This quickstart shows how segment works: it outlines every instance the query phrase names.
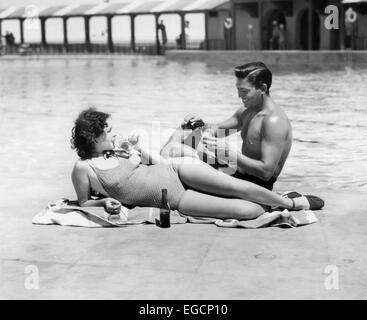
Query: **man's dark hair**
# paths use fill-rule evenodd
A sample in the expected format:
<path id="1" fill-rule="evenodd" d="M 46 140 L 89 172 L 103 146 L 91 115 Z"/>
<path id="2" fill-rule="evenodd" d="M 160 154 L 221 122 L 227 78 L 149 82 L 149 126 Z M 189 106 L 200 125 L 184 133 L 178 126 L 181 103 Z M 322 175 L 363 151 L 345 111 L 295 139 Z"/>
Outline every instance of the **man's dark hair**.
<path id="1" fill-rule="evenodd" d="M 263 62 L 254 62 L 235 67 L 234 71 L 235 75 L 238 79 L 245 79 L 254 86 L 259 89 L 263 83 L 267 85 L 267 94 L 269 94 L 269 90 L 272 84 L 272 73 Z"/>
<path id="2" fill-rule="evenodd" d="M 110 116 L 109 114 L 102 112 L 98 111 L 94 108 L 89 108 L 89 109 L 82 111 L 78 116 L 74 123 L 74 127 L 72 129 L 72 137 L 71 139 L 72 149 L 76 149 L 77 153 L 82 160 L 91 159 L 94 148 L 95 140 L 103 133 L 106 126 L 107 126 L 106 121 Z"/>

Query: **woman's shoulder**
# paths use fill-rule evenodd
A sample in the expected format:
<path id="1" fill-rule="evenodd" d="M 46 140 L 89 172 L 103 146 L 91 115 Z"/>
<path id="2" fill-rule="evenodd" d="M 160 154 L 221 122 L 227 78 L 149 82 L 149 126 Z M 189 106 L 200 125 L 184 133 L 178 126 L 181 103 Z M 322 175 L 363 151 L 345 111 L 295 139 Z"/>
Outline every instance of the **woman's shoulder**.
<path id="1" fill-rule="evenodd" d="M 78 159 L 74 164 L 73 170 L 76 171 L 85 171 L 89 169 L 89 167 L 88 160 L 86 160 Z"/>
<path id="2" fill-rule="evenodd" d="M 72 180 L 77 182 L 84 181 L 88 180 L 88 178 L 90 175 L 88 163 L 86 160 L 77 160 L 74 164 L 74 166 L 71 173 Z"/>

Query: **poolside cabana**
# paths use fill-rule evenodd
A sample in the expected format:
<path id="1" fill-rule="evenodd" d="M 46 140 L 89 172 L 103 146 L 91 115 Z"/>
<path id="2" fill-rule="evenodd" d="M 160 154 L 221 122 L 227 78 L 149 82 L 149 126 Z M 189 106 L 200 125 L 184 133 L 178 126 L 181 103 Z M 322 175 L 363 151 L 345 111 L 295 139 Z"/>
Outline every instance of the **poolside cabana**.
<path id="1" fill-rule="evenodd" d="M 367 0 L 342 0 L 343 6 L 343 10 L 346 14 L 346 21 L 344 33 L 345 35 L 345 47 L 350 49 L 363 50 L 367 50 Z"/>
<path id="2" fill-rule="evenodd" d="M 93 48 L 91 44 L 90 29 L 90 20 L 94 17 L 105 17 L 107 22 L 107 42 L 105 45 L 109 52 L 115 52 L 116 46 L 113 40 L 112 33 L 112 19 L 117 16 L 128 16 L 130 19 L 130 42 L 127 49 L 135 53 L 137 49 L 135 37 L 136 17 L 143 15 L 153 15 L 155 20 L 155 43 L 152 49 L 155 53 L 162 54 L 162 45 L 159 38 L 159 17 L 164 14 L 177 14 L 180 18 L 182 40 L 180 44 L 181 49 L 191 48 L 185 40 L 185 15 L 195 13 L 200 13 L 204 15 L 205 23 L 205 39 L 201 45 L 196 48 L 209 49 L 219 47 L 219 49 L 231 49 L 234 43 L 226 43 L 223 34 L 218 35 L 216 31 L 209 32 L 209 24 L 211 20 L 218 22 L 223 24 L 224 20 L 231 15 L 231 5 L 230 0 L 155 0 L 145 1 L 121 0 L 121 2 L 84 5 L 75 4 L 66 6 L 52 6 L 44 8 L 35 8 L 31 6 L 20 8 L 10 8 L 0 9 L 0 34 L 2 22 L 6 20 L 14 19 L 19 21 L 20 40 L 19 43 L 24 45 L 24 23 L 29 19 L 39 19 L 40 25 L 41 39 L 40 48 L 44 49 L 51 45 L 47 43 L 46 33 L 47 34 L 46 20 L 56 18 L 62 19 L 63 31 L 63 42 L 61 46 L 64 51 L 74 51 L 69 41 L 68 28 L 68 20 L 77 17 L 84 19 L 84 24 L 85 40 L 83 44 L 79 44 L 84 52 L 92 52 Z M 220 39 L 220 45 L 217 44 Z"/>
<path id="3" fill-rule="evenodd" d="M 139 52 L 151 54 L 162 54 L 167 49 L 242 50 L 337 50 L 346 48 L 364 51 L 367 47 L 367 0 L 207 0 L 116 0 L 119 2 L 81 5 L 53 6 L 45 8 L 38 8 L 37 12 L 31 10 L 32 5 L 25 8 L 0 8 L 0 33 L 3 22 L 7 20 L 19 21 L 19 38 L 17 42 L 21 44 L 25 43 L 24 24 L 32 17 L 39 19 L 41 36 L 38 44 L 30 44 L 41 52 L 120 52 Z M 177 15 L 174 19 L 181 36 L 179 42 L 168 40 L 168 43 L 162 46 L 162 32 L 159 28 L 159 18 L 168 15 Z M 192 14 L 203 14 L 203 40 L 187 41 L 185 26 L 185 19 Z M 91 29 L 95 17 L 104 17 L 106 21 L 106 34 L 101 43 L 91 42 Z M 341 27 L 329 30 L 324 26 L 327 15 L 324 8 L 331 4 L 338 7 Z M 285 44 L 277 49 L 271 44 L 272 24 L 274 20 L 285 27 Z M 53 43 L 47 40 L 47 21 L 56 18 L 60 21 L 60 43 Z M 139 30 L 142 24 L 141 16 L 151 16 L 151 37 L 147 43 L 139 38 Z M 74 34 L 68 35 L 68 26 L 73 18 L 79 18 L 81 21 L 78 27 L 84 37 L 77 43 L 71 39 Z M 345 12 L 352 8 L 359 18 L 353 23 L 344 23 Z M 123 28 L 113 23 L 118 19 L 123 19 L 125 24 Z M 124 41 L 114 39 L 113 34 L 124 37 Z"/>

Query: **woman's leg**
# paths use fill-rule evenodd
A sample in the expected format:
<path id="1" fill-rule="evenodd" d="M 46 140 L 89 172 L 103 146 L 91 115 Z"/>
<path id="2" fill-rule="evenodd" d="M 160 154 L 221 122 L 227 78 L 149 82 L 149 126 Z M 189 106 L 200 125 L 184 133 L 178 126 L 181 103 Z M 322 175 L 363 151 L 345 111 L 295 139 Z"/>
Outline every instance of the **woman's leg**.
<path id="1" fill-rule="evenodd" d="M 196 151 L 190 145 L 192 144 L 185 144 L 184 141 L 189 138 L 194 133 L 190 130 L 185 130 L 180 127 L 178 127 L 173 133 L 168 140 L 161 150 L 160 153 L 163 158 L 178 157 L 198 157 Z"/>
<path id="2" fill-rule="evenodd" d="M 170 158 L 185 157 L 199 158 L 198 154 L 196 150 L 186 145 L 179 143 L 170 143 L 170 145 L 165 147 L 165 149 L 162 149 L 161 153 L 162 157 L 166 158 Z"/>
<path id="3" fill-rule="evenodd" d="M 293 205 L 292 201 L 264 188 L 250 182 L 234 178 L 221 172 L 217 171 L 205 163 L 200 164 L 180 164 L 178 167 L 179 178 L 189 187 L 203 192 L 225 197 L 238 198 L 265 205 L 290 209 Z"/>
<path id="4" fill-rule="evenodd" d="M 244 220 L 255 219 L 263 213 L 267 211 L 267 208 L 255 203 L 240 199 L 221 198 L 216 196 L 206 194 L 191 190 L 187 190 L 183 195 L 178 206 L 178 210 L 182 213 L 192 216 L 205 217 L 209 217 L 221 219 L 231 219 Z"/>

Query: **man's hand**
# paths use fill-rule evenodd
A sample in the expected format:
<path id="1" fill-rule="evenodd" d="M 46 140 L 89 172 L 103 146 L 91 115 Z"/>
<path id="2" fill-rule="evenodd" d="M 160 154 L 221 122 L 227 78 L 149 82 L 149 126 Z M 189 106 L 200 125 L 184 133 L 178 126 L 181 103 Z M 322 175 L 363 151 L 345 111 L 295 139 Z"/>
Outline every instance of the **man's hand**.
<path id="1" fill-rule="evenodd" d="M 212 152 L 217 151 L 219 154 L 220 152 L 223 154 L 228 154 L 229 150 L 229 145 L 225 139 L 218 139 L 214 137 L 207 135 L 202 138 L 202 141 L 205 147 L 209 150 L 214 151 Z"/>
<path id="2" fill-rule="evenodd" d="M 193 115 L 187 115 L 184 119 L 184 120 L 181 124 L 181 128 L 184 129 L 193 129 L 204 126 L 204 122 L 200 117 Z"/>
<path id="3" fill-rule="evenodd" d="M 226 140 L 227 139 L 218 139 L 214 137 L 208 136 L 204 136 L 202 140 L 202 142 L 205 148 L 206 148 L 211 152 L 215 154 L 217 159 L 220 164 L 225 164 L 229 165 L 230 163 L 234 163 L 233 164 L 237 162 L 237 150 L 233 150 L 233 146 L 232 149 Z"/>
<path id="4" fill-rule="evenodd" d="M 203 132 L 203 138 L 206 137 L 211 137 L 215 138 L 216 137 L 217 127 L 213 126 L 205 125 Z"/>
<path id="5" fill-rule="evenodd" d="M 119 214 L 121 210 L 121 203 L 118 201 L 112 198 L 105 198 L 104 201 L 104 205 L 105 211 L 109 213 L 110 214 Z"/>

